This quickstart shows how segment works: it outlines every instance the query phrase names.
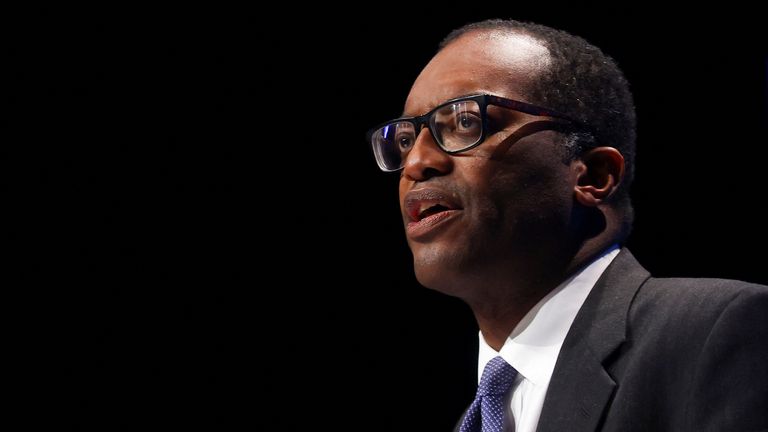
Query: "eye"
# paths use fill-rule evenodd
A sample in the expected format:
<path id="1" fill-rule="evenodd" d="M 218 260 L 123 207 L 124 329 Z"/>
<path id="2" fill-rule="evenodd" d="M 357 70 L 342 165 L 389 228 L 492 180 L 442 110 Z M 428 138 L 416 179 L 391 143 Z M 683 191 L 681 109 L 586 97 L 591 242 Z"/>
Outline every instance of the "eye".
<path id="1" fill-rule="evenodd" d="M 464 134 L 476 134 L 480 131 L 481 127 L 481 122 L 480 118 L 476 114 L 469 112 L 461 112 L 456 114 L 454 121 L 454 128 L 455 133 Z"/>
<path id="2" fill-rule="evenodd" d="M 471 129 L 477 127 L 478 121 L 476 118 L 465 113 L 458 117 L 457 121 L 459 128 L 464 129 Z"/>
<path id="3" fill-rule="evenodd" d="M 413 137 L 409 134 L 401 134 L 396 138 L 396 142 L 400 150 L 406 150 L 410 149 L 413 145 L 413 141 L 414 141 Z"/>

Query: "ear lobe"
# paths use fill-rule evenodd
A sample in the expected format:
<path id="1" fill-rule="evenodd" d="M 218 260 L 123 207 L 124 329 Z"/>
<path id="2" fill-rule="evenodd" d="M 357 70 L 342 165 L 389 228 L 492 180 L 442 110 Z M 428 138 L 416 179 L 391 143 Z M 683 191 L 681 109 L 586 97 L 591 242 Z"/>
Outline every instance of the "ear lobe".
<path id="1" fill-rule="evenodd" d="M 581 165 L 578 169 L 576 186 L 574 187 L 575 197 L 580 204 L 587 206 L 595 206 L 601 203 L 611 196 L 618 186 L 624 176 L 624 158 L 618 150 L 612 147 L 599 147 L 586 152 L 580 159 Z"/>

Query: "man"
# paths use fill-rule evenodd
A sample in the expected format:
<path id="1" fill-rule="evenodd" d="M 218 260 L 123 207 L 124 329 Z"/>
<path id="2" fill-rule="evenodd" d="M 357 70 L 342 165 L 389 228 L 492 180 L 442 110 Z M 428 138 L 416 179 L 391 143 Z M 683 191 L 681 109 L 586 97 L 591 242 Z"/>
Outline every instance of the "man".
<path id="1" fill-rule="evenodd" d="M 630 231 L 633 213 L 628 191 L 634 172 L 635 114 L 628 84 L 613 60 L 580 38 L 547 27 L 513 21 L 492 20 L 469 25 L 451 33 L 415 81 L 406 101 L 403 117 L 372 129 L 369 136 L 378 164 L 385 171 L 400 171 L 400 203 L 417 279 L 425 286 L 462 299 L 471 307 L 480 329 L 478 394 L 456 426 L 459 431 L 673 431 L 768 430 L 768 288 L 729 280 L 653 279 L 622 245 Z"/>

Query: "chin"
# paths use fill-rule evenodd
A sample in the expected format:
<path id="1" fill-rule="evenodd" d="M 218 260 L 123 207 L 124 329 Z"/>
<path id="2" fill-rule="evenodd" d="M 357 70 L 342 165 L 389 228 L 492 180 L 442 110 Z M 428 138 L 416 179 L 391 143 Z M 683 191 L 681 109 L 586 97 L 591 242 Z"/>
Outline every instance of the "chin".
<path id="1" fill-rule="evenodd" d="M 459 287 L 457 283 L 459 279 L 453 272 L 449 270 L 450 266 L 438 264 L 434 262 L 428 263 L 421 262 L 417 259 L 414 259 L 414 270 L 417 281 L 425 287 L 451 296 L 460 296 Z"/>

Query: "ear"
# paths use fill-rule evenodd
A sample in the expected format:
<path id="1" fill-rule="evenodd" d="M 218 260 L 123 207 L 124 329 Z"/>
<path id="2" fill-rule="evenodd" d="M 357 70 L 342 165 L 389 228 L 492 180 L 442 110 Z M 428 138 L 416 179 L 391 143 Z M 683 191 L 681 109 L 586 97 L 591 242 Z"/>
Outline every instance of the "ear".
<path id="1" fill-rule="evenodd" d="M 580 163 L 577 169 L 577 182 L 574 190 L 577 201 L 584 206 L 595 206 L 606 200 L 617 188 L 623 178 L 625 165 L 623 156 L 618 150 L 612 147 L 598 147 L 585 152 L 579 159 Z"/>

